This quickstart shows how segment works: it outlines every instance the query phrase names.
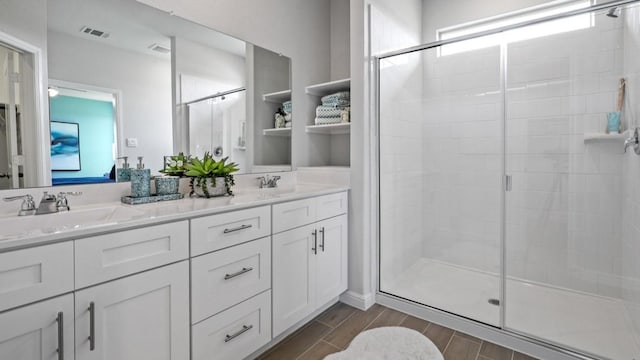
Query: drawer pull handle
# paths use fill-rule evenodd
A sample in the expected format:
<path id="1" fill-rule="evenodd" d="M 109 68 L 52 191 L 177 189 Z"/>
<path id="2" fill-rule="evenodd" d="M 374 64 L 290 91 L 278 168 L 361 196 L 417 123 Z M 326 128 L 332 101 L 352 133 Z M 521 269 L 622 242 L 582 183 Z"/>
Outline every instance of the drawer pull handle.
<path id="1" fill-rule="evenodd" d="M 322 236 L 321 237 L 321 243 L 319 245 L 323 253 L 325 250 L 325 229 L 323 226 L 320 231 L 318 232 L 320 232 Z"/>
<path id="2" fill-rule="evenodd" d="M 64 331 L 63 312 L 58 312 L 56 320 L 57 321 L 58 341 L 58 346 L 57 350 L 58 356 L 58 360 L 64 360 Z"/>
<path id="3" fill-rule="evenodd" d="M 224 229 L 224 234 L 232 233 L 233 232 L 239 231 L 251 228 L 253 226 L 250 224 L 248 225 L 242 225 L 236 228 L 228 229 Z"/>
<path id="4" fill-rule="evenodd" d="M 94 351 L 95 349 L 95 306 L 94 302 L 90 302 L 89 309 L 88 307 L 89 314 L 90 326 L 89 330 L 90 334 L 88 338 L 89 341 L 90 351 Z"/>
<path id="5" fill-rule="evenodd" d="M 236 277 L 245 273 L 252 271 L 253 269 L 252 267 L 246 268 L 243 267 L 242 270 L 232 274 L 226 274 L 224 278 L 224 280 L 228 280 Z"/>
<path id="6" fill-rule="evenodd" d="M 312 250 L 314 255 L 318 254 L 317 253 L 317 233 L 318 233 L 317 229 L 314 229 L 313 233 L 312 231 L 313 241 L 313 247 L 310 249 Z"/>
<path id="7" fill-rule="evenodd" d="M 231 335 L 227 334 L 224 341 L 226 343 L 232 340 L 253 328 L 253 325 L 248 325 L 250 326 L 244 325 L 243 325 L 242 329 L 235 333 Z"/>

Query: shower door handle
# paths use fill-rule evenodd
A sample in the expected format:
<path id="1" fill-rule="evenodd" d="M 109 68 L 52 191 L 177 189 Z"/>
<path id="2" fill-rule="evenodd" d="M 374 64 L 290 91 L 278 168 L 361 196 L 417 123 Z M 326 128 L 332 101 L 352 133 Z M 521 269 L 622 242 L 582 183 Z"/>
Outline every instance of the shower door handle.
<path id="1" fill-rule="evenodd" d="M 505 190 L 508 192 L 512 191 L 512 176 L 510 175 L 505 175 Z"/>

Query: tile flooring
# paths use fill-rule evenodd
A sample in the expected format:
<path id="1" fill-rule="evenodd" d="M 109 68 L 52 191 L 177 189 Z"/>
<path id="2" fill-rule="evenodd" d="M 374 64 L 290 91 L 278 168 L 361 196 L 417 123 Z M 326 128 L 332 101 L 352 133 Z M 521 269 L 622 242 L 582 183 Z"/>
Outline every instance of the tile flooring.
<path id="1" fill-rule="evenodd" d="M 301 329 L 288 337 L 264 354 L 260 356 L 258 360 L 320 360 L 329 354 L 344 350 L 355 336 L 368 329 L 385 326 L 401 326 L 413 329 L 422 333 L 430 339 L 441 351 L 444 355 L 445 360 L 535 360 L 535 359 L 502 347 L 433 323 L 428 322 L 377 304 L 366 311 L 356 309 L 342 303 L 338 303 L 317 317 Z"/>

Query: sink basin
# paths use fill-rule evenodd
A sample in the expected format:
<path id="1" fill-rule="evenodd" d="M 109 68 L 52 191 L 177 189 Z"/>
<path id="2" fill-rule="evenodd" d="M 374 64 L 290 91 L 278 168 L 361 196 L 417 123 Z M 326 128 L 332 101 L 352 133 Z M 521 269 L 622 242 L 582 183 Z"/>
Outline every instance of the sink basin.
<path id="1" fill-rule="evenodd" d="M 51 234 L 86 227 L 119 222 L 143 216 L 144 212 L 124 206 L 110 206 L 105 207 L 86 209 L 76 209 L 69 211 L 43 215 L 17 216 L 6 217 L 0 219 L 0 240 L 22 237 L 39 234 Z"/>

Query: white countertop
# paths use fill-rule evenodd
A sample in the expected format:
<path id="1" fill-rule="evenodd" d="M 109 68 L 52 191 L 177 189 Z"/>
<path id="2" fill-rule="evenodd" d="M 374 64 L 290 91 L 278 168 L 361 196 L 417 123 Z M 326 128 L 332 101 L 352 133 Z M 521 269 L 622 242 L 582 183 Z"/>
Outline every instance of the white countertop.
<path id="1" fill-rule="evenodd" d="M 68 212 L 43 215 L 17 216 L 1 217 L 0 221 L 5 225 L 0 227 L 0 253 L 18 249 L 74 239 L 133 228 L 182 220 L 252 207 L 272 204 L 345 191 L 350 188 L 342 185 L 298 184 L 294 186 L 271 189 L 236 190 L 234 196 L 205 199 L 187 196 L 181 200 L 168 201 L 139 205 L 127 205 L 120 202 L 114 202 L 74 207 Z"/>

